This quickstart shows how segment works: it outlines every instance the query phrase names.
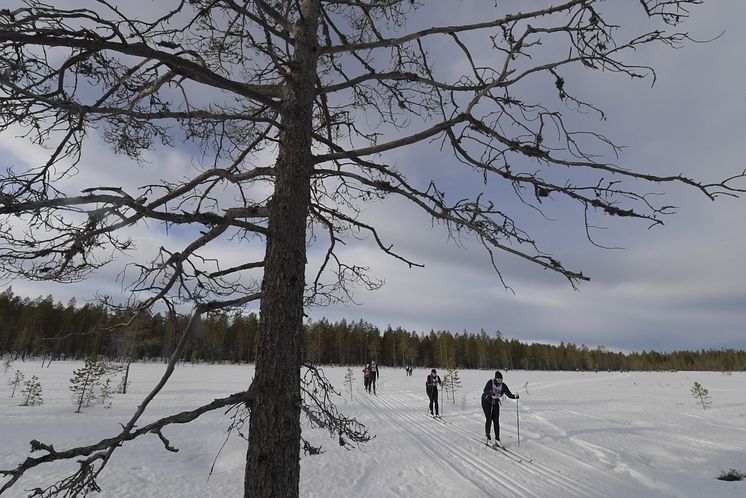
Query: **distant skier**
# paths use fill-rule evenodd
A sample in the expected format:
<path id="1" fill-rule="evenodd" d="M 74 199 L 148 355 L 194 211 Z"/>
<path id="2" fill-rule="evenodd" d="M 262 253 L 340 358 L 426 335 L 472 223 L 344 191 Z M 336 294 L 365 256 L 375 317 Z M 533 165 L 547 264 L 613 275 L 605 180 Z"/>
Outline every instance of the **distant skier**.
<path id="1" fill-rule="evenodd" d="M 369 371 L 367 364 L 362 371 L 363 373 L 364 383 L 364 387 L 367 392 L 370 392 Z"/>
<path id="2" fill-rule="evenodd" d="M 375 360 L 372 360 L 367 367 L 369 371 L 369 385 L 368 392 L 372 391 L 375 396 L 376 393 L 376 382 L 379 375 L 379 369 L 377 365 Z"/>
<path id="3" fill-rule="evenodd" d="M 427 376 L 426 383 L 426 391 L 428 395 L 429 399 L 429 408 L 430 414 L 435 416 L 439 416 L 438 393 L 438 385 L 443 386 L 440 378 L 437 374 L 436 369 L 432 368 L 431 373 Z M 436 411 L 433 414 L 433 405 Z"/>
<path id="4" fill-rule="evenodd" d="M 502 382 L 503 378 L 501 372 L 496 371 L 494 378 L 489 380 L 486 384 L 484 388 L 481 400 L 482 407 L 486 418 L 485 427 L 486 440 L 490 440 L 491 425 L 494 424 L 495 440 L 496 444 L 500 444 L 500 430 L 499 425 L 500 403 L 500 398 L 504 395 L 512 399 L 519 399 L 519 394 L 513 395 L 507 385 Z"/>

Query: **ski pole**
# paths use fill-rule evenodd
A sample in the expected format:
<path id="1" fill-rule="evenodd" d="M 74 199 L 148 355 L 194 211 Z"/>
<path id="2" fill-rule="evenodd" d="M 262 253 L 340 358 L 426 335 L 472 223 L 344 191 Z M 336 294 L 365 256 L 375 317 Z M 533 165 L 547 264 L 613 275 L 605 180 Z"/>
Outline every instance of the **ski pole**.
<path id="1" fill-rule="evenodd" d="M 519 414 L 519 410 L 518 399 L 516 399 L 516 410 L 517 430 L 517 438 L 518 446 L 520 446 L 520 433 Z"/>
<path id="2" fill-rule="evenodd" d="M 494 404 L 491 404 L 490 407 L 490 412 L 489 423 L 492 424 L 493 420 L 492 418 L 494 406 Z M 489 433 L 486 435 L 489 436 Z M 497 429 L 497 427 L 494 428 Z M 496 433 L 497 435 L 497 432 Z"/>

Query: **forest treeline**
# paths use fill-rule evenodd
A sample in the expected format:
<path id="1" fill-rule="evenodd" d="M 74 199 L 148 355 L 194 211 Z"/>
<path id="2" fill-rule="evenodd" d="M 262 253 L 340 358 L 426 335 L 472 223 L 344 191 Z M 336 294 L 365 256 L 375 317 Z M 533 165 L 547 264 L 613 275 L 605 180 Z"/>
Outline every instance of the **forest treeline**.
<path id="1" fill-rule="evenodd" d="M 590 348 L 569 343 L 557 345 L 526 343 L 503 337 L 501 333 L 433 331 L 425 333 L 390 326 L 382 330 L 364 320 L 332 322 L 323 319 L 306 324 L 305 360 L 316 364 L 361 365 L 373 358 L 386 367 L 402 367 L 409 364 L 415 367 L 440 367 L 453 366 L 464 369 L 598 370 L 685 370 L 746 371 L 746 352 L 731 349 L 664 352 L 649 351 L 626 353 L 610 351 L 603 347 Z M 74 299 L 65 306 L 50 296 L 33 299 L 17 297 L 9 287 L 0 294 L 0 353 L 22 358 L 30 356 L 47 358 L 51 360 L 88 358 L 94 355 L 115 359 L 140 360 L 170 357 L 186 322 L 185 316 L 143 315 L 132 321 L 127 311 L 115 311 L 102 304 L 77 305 Z M 260 325 L 255 313 L 227 315 L 223 313 L 207 315 L 189 337 L 183 355 L 183 361 L 230 362 L 254 362 Z M 116 327 L 123 322 L 131 322 L 125 327 Z"/>

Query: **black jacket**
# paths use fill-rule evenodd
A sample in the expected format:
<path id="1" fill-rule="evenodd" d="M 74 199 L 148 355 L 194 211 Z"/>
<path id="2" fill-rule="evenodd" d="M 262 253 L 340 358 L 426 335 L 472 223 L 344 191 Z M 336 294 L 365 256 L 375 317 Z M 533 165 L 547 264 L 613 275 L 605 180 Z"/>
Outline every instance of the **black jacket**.
<path id="1" fill-rule="evenodd" d="M 505 383 L 501 383 L 499 387 L 495 385 L 493 379 L 490 379 L 486 384 L 482 394 L 481 401 L 483 405 L 499 405 L 500 398 L 504 395 L 512 399 L 516 399 L 516 398 Z M 493 390 L 496 397 L 492 398 Z"/>

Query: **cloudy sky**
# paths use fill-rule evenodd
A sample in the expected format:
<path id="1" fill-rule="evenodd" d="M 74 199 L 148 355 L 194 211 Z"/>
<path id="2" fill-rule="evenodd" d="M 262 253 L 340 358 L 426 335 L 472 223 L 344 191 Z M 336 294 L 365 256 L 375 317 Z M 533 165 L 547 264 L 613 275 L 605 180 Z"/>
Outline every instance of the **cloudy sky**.
<path id="1" fill-rule="evenodd" d="M 596 241 L 615 249 L 596 248 L 585 237 L 582 217 L 569 215 L 543 225 L 535 237 L 569 268 L 581 270 L 592 277 L 576 291 L 562 278 L 511 257 L 501 257 L 498 262 L 511 291 L 505 289 L 495 274 L 484 251 L 467 240 L 460 247 L 447 240 L 446 234 L 421 214 L 396 201 L 367 207 L 366 220 L 376 222 L 382 235 L 404 255 L 425 265 L 425 269 L 409 267 L 376 251 L 367 240 L 351 244 L 345 249 L 347 258 L 370 267 L 386 285 L 376 292 L 356 291 L 356 304 L 308 310 L 311 318 L 365 320 L 383 328 L 388 324 L 422 332 L 433 330 L 502 332 L 504 336 L 524 341 L 600 345 L 623 351 L 726 348 L 746 349 L 746 220 L 746 199 L 721 198 L 715 203 L 696 192 L 680 188 L 666 188 L 672 204 L 679 206 L 677 215 L 665 218 L 666 225 L 649 229 L 648 224 L 607 222 L 608 230 L 598 232 Z M 694 39 L 711 39 L 724 32 L 717 40 L 676 50 L 657 48 L 640 53 L 641 60 L 656 67 L 658 81 L 635 81 L 619 76 L 585 74 L 573 83 L 587 99 L 603 108 L 609 120 L 598 124 L 599 130 L 626 148 L 618 163 L 634 169 L 670 174 L 682 173 L 709 182 L 737 174 L 746 169 L 743 153 L 746 106 L 746 31 L 742 27 L 746 6 L 742 0 L 717 0 L 698 7 L 684 27 Z M 119 269 L 110 268 L 85 282 L 69 286 L 18 281 L 4 282 L 21 295 L 33 297 L 50 293 L 63 302 L 75 295 L 81 302 L 99 292 L 115 295 L 123 291 L 114 277 Z M 449 159 L 426 152 L 405 151 L 393 159 L 409 177 L 416 176 L 417 165 Z M 0 137 L 0 150 L 6 158 L 34 157 L 26 145 L 7 135 Z M 143 233 L 139 250 L 144 253 L 160 244 L 160 235 L 150 232 Z M 104 145 L 91 154 L 107 157 L 103 163 L 113 172 L 124 165 L 124 159 L 110 159 Z M 166 167 L 176 167 L 185 152 L 174 151 L 161 159 Z"/>

